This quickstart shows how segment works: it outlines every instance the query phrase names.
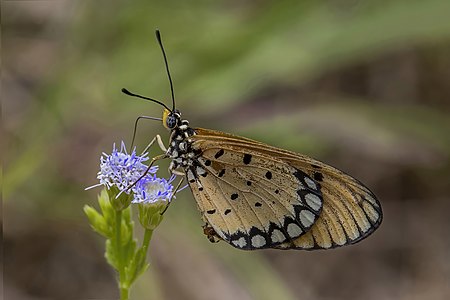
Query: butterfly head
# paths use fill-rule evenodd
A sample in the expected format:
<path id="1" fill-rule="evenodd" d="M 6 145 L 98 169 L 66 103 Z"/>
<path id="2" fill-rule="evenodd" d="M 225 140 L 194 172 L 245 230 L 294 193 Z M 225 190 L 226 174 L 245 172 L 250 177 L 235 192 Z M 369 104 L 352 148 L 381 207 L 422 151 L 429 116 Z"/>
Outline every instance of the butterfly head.
<path id="1" fill-rule="evenodd" d="M 164 107 L 162 119 L 163 125 L 166 128 L 170 130 L 177 128 L 184 130 L 188 127 L 188 122 L 184 120 L 181 120 L 181 114 L 179 110 L 175 109 L 175 100 L 173 84 L 168 65 L 166 54 L 162 43 L 161 36 L 159 30 L 156 30 L 156 37 L 159 43 L 163 56 L 170 85 L 172 104 L 172 110 L 167 105 L 160 101 L 133 93 L 124 88 L 123 87 L 122 92 L 128 95 L 150 101 L 158 104 Z M 148 119 L 160 119 L 156 118 L 146 117 Z"/>

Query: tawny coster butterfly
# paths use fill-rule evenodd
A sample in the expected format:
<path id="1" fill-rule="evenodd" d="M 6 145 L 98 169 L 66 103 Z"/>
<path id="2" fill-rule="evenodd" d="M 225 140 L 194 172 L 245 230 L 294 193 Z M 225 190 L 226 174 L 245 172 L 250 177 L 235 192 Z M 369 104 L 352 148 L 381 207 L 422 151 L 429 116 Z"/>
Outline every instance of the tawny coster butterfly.
<path id="1" fill-rule="evenodd" d="M 382 221 L 382 210 L 379 202 L 371 191 L 356 179 L 333 167 L 304 155 L 278 148 L 246 138 L 213 130 L 190 127 L 189 122 L 182 119 L 180 111 L 175 108 L 173 85 L 168 66 L 167 59 L 158 29 L 156 36 L 162 51 L 170 84 L 172 99 L 172 110 L 160 101 L 122 90 L 126 94 L 155 102 L 164 107 L 163 118 L 143 117 L 160 120 L 170 132 L 169 145 L 166 149 L 158 134 L 152 141 L 150 147 L 156 140 L 165 154 L 154 157 L 151 164 L 160 159 L 172 159 L 168 171 L 185 177 L 196 201 L 203 220 L 205 221 L 204 232 L 211 241 L 223 240 L 239 249 L 250 250 L 270 248 L 281 249 L 328 249 L 356 243 L 373 233 Z"/>

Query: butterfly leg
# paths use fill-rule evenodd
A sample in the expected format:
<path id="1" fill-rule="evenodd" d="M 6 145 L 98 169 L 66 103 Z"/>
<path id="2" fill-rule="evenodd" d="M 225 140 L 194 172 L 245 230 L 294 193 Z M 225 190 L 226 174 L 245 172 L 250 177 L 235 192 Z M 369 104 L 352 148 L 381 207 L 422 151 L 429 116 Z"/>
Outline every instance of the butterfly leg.
<path id="1" fill-rule="evenodd" d="M 147 152 L 155 142 L 156 140 L 158 144 L 158 145 L 163 152 L 166 153 L 167 151 L 167 150 L 159 134 L 157 134 L 145 148 L 143 151 L 143 153 Z"/>
<path id="2" fill-rule="evenodd" d="M 160 214 L 163 215 L 167 210 L 172 202 L 172 200 L 174 196 L 177 192 L 181 186 L 181 185 L 184 180 L 184 176 L 183 176 L 175 188 L 174 192 L 173 193 L 168 202 L 168 203 L 164 209 Z"/>
<path id="3" fill-rule="evenodd" d="M 174 174 L 178 176 L 185 176 L 185 173 L 184 173 L 180 171 L 172 170 L 168 170 L 172 173 L 170 174 Z"/>

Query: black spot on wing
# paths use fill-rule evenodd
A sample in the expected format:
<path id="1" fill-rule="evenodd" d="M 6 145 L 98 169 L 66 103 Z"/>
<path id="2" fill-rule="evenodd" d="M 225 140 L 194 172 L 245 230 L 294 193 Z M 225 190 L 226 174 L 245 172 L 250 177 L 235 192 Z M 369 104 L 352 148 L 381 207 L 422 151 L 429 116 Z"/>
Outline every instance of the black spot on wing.
<path id="1" fill-rule="evenodd" d="M 213 214 L 217 211 L 214 209 L 210 210 L 208 210 L 207 213 L 209 214 Z"/>
<path id="2" fill-rule="evenodd" d="M 248 154 L 244 154 L 243 160 L 244 164 L 249 164 L 251 162 L 252 156 L 253 155 Z"/>
<path id="3" fill-rule="evenodd" d="M 307 176 L 305 173 L 297 169 L 296 170 L 293 174 L 300 182 L 304 183 L 304 179 L 306 175 Z"/>
<path id="4" fill-rule="evenodd" d="M 255 207 L 261 207 L 262 205 L 262 203 L 258 202 L 256 202 L 255 205 Z"/>
<path id="5" fill-rule="evenodd" d="M 225 169 L 223 169 L 218 173 L 218 177 L 222 177 L 225 173 Z"/>
<path id="6" fill-rule="evenodd" d="M 267 171 L 265 175 L 266 178 L 270 180 L 271 178 L 272 180 L 272 173 L 269 171 Z"/>
<path id="7" fill-rule="evenodd" d="M 224 212 L 225 215 L 228 215 L 231 211 L 231 209 L 226 209 Z"/>
<path id="8" fill-rule="evenodd" d="M 224 150 L 222 149 L 220 149 L 215 155 L 214 157 L 217 159 L 223 155 L 224 154 Z"/>
<path id="9" fill-rule="evenodd" d="M 322 182 L 320 181 L 323 181 L 323 174 L 319 172 L 315 172 L 314 175 L 314 180 Z"/>
<path id="10" fill-rule="evenodd" d="M 237 193 L 233 193 L 230 198 L 232 199 L 230 200 L 236 200 L 238 198 L 238 194 Z"/>

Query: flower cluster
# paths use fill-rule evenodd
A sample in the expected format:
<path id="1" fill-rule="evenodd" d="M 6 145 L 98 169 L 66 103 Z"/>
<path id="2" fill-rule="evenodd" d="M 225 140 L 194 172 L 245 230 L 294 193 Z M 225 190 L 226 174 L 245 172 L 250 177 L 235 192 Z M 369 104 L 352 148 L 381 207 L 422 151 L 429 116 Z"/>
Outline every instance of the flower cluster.
<path id="1" fill-rule="evenodd" d="M 112 154 L 103 153 L 103 155 L 100 159 L 100 170 L 97 175 L 100 185 L 104 185 L 109 189 L 114 186 L 120 190 L 128 194 L 131 192 L 127 188 L 141 177 L 148 168 L 143 162 L 148 161 L 147 152 L 141 155 L 137 155 L 134 149 L 131 154 L 128 154 L 124 143 L 122 141 L 120 151 L 116 147 L 114 143 Z M 159 167 L 153 166 L 147 173 L 151 175 L 156 173 Z M 134 193 L 135 189 L 132 190 Z"/>
<path id="2" fill-rule="evenodd" d="M 103 153 L 100 159 L 100 170 L 97 175 L 98 184 L 88 188 L 96 187 L 102 185 L 106 187 L 114 206 L 118 209 L 122 209 L 126 207 L 131 203 L 138 204 L 152 204 L 161 201 L 168 204 L 174 196 L 174 188 L 172 183 L 176 176 L 173 175 L 168 179 L 156 177 L 158 166 L 153 166 L 147 172 L 148 166 L 143 163 L 149 160 L 147 152 L 137 156 L 135 148 L 130 155 L 126 149 L 125 145 L 122 141 L 120 150 L 116 148 L 114 143 L 112 154 Z M 112 198 L 120 198 L 116 201 Z M 121 202 L 119 204 L 113 202 Z"/>
<path id="3" fill-rule="evenodd" d="M 157 165 L 148 169 L 149 167 L 143 163 L 148 160 L 148 154 L 137 155 L 135 149 L 129 155 L 123 142 L 122 143 L 119 151 L 114 144 L 112 154 L 103 153 L 100 162 L 100 170 L 97 175 L 100 183 L 92 187 L 103 185 L 107 188 L 108 195 L 112 205 L 116 210 L 122 210 L 128 207 L 131 203 L 139 205 L 139 219 L 144 228 L 152 230 L 161 223 L 163 213 L 174 196 L 175 191 L 172 183 L 176 177 L 173 175 L 168 179 L 156 177 L 156 173 L 158 169 Z"/>

